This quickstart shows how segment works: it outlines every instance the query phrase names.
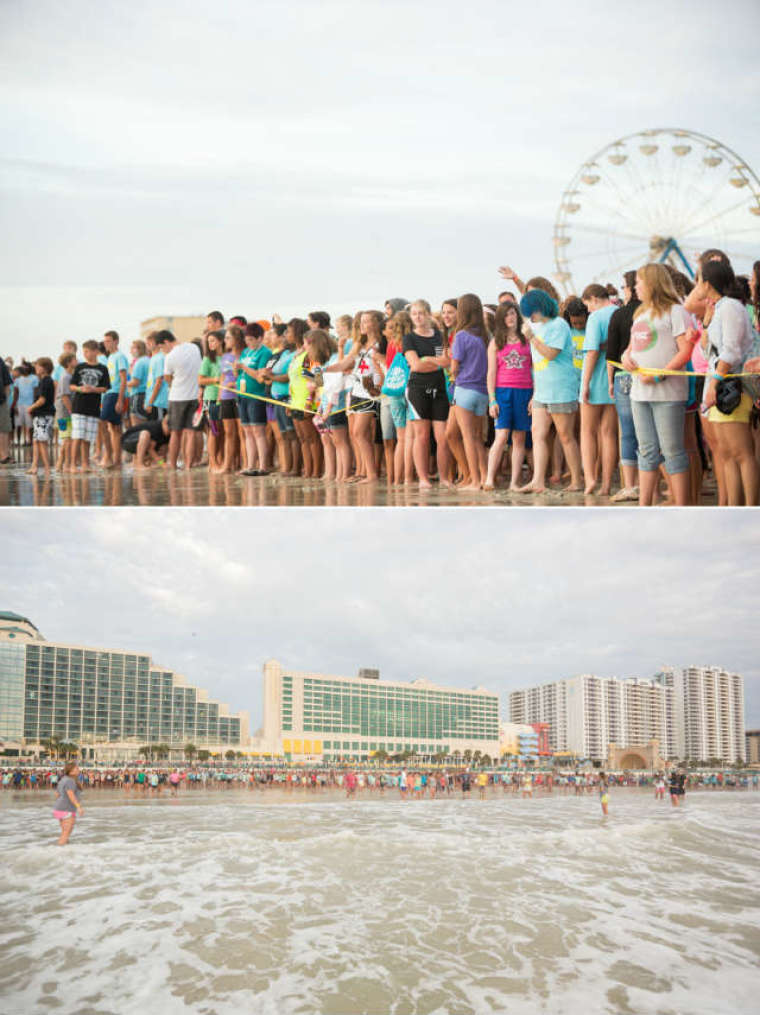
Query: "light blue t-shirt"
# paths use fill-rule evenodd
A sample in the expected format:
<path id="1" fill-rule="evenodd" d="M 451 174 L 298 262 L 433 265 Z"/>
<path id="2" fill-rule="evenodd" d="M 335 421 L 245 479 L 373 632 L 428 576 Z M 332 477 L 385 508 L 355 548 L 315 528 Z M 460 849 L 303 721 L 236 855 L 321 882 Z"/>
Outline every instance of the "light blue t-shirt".
<path id="1" fill-rule="evenodd" d="M 128 376 L 129 370 L 129 364 L 125 354 L 118 350 L 108 356 L 107 365 L 111 384 L 109 392 L 115 393 L 119 393 L 121 382 L 120 373 L 123 369 Z"/>
<path id="2" fill-rule="evenodd" d="M 129 380 L 138 379 L 139 384 L 129 389 L 132 395 L 145 393 L 146 389 L 146 385 L 149 369 L 150 358 L 147 356 L 141 356 L 135 361 Z"/>
<path id="3" fill-rule="evenodd" d="M 150 358 L 146 383 L 146 402 L 149 400 L 156 382 L 159 378 L 163 378 L 164 374 L 165 358 L 163 353 L 159 351 L 154 353 Z M 168 408 L 168 401 L 169 387 L 163 379 L 158 395 L 153 400 L 151 404 L 156 407 L 164 409 Z"/>
<path id="4" fill-rule="evenodd" d="M 27 407 L 32 405 L 35 401 L 34 394 L 34 389 L 39 382 L 37 376 L 33 374 L 28 376 L 19 376 L 14 380 L 13 385 L 18 390 L 18 396 L 17 405 L 20 407 Z"/>
<path id="5" fill-rule="evenodd" d="M 280 356 L 272 368 L 273 375 L 287 375 L 289 365 L 295 354 L 295 350 L 290 349 L 286 349 L 281 352 Z M 289 390 L 289 385 L 288 381 L 274 381 L 271 386 L 271 393 L 273 398 L 280 399 L 288 398 Z"/>
<path id="6" fill-rule="evenodd" d="M 533 364 L 534 390 L 534 400 L 545 404 L 568 403 L 577 401 L 578 393 L 577 373 L 573 364 L 573 346 L 570 327 L 563 318 L 557 317 L 547 322 L 531 322 L 530 326 L 546 346 L 560 350 L 558 355 L 553 359 L 544 358 L 536 347 L 531 345 Z"/>
<path id="7" fill-rule="evenodd" d="M 271 356 L 271 350 L 263 344 L 255 349 L 246 348 L 239 357 L 240 362 L 251 369 L 258 370 L 266 366 Z M 238 374 L 237 385 L 238 392 L 266 396 L 266 386 L 241 370 Z"/>
<path id="8" fill-rule="evenodd" d="M 607 341 L 609 322 L 617 307 L 612 304 L 594 311 L 588 316 L 583 347 L 584 353 L 590 351 L 600 351 L 590 382 L 589 395 L 589 404 L 611 404 L 615 401 L 609 394 L 609 384 L 605 349 Z"/>

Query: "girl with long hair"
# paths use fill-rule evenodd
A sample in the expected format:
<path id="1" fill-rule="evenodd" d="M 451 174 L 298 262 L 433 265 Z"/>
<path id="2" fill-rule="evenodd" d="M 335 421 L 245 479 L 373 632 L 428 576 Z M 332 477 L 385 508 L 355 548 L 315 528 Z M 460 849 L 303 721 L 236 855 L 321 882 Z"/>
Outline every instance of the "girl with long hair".
<path id="1" fill-rule="evenodd" d="M 303 478 L 318 478 L 321 470 L 321 446 L 319 436 L 310 418 L 313 400 L 310 388 L 310 380 L 304 373 L 308 351 L 306 340 L 307 326 L 305 320 L 294 318 L 288 324 L 286 335 L 290 332 L 291 339 L 294 343 L 294 355 L 288 366 L 288 375 L 290 395 L 289 411 L 293 422 L 303 462 Z"/>
<path id="2" fill-rule="evenodd" d="M 640 366 L 668 370 L 681 370 L 689 360 L 692 348 L 687 335 L 690 323 L 667 270 L 663 264 L 648 264 L 637 271 L 636 292 L 642 304 L 635 312 L 629 344 L 623 355 L 622 365 L 633 374 L 631 397 L 634 422 L 638 444 L 639 484 L 639 504 L 650 507 L 655 496 L 660 464 L 664 462 L 676 505 L 686 505 L 689 500 L 689 462 L 684 439 L 688 381 L 685 377 L 636 372 Z"/>
<path id="3" fill-rule="evenodd" d="M 412 428 L 408 424 L 408 416 L 406 395 L 388 396 L 391 413 L 397 436 L 393 465 L 393 482 L 399 484 L 412 482 L 414 473 Z M 413 326 L 411 317 L 407 311 L 402 310 L 396 313 L 386 324 L 386 334 L 388 342 L 388 367 L 398 353 L 403 354 L 403 337 L 412 331 Z"/>
<path id="4" fill-rule="evenodd" d="M 477 295 L 469 293 L 458 298 L 456 332 L 450 351 L 452 376 L 455 380 L 454 399 L 454 411 L 462 434 L 470 479 L 470 484 L 459 486 L 460 491 L 478 491 L 486 480 L 487 469 L 485 448 L 483 440 L 483 421 L 489 406 L 487 382 L 489 334 L 481 302 Z"/>
<path id="5" fill-rule="evenodd" d="M 499 304 L 495 315 L 493 336 L 488 346 L 488 368 L 487 383 L 490 415 L 495 421 L 495 437 L 488 456 L 487 476 L 485 489 L 493 489 L 506 444 L 512 434 L 511 474 L 510 490 L 517 491 L 525 457 L 526 435 L 532 425 L 528 409 L 533 391 L 530 347 L 522 331 L 523 321 L 518 307 L 509 301 Z"/>
<path id="6" fill-rule="evenodd" d="M 450 411 L 446 427 L 446 439 L 447 449 L 450 454 L 446 478 L 450 481 L 468 485 L 471 481 L 462 434 L 455 411 Z M 440 317 L 443 323 L 443 330 L 444 350 L 450 354 L 450 350 L 456 331 L 458 301 L 455 297 L 442 302 Z M 453 403 L 454 383 L 452 379 L 447 387 L 449 401 Z M 457 468 L 452 468 L 451 457 Z"/>
<path id="7" fill-rule="evenodd" d="M 233 324 L 226 329 L 224 340 L 224 351 L 220 360 L 221 373 L 219 377 L 221 390 L 219 399 L 223 436 L 224 450 L 222 466 L 213 471 L 221 473 L 231 473 L 235 471 L 239 450 L 238 415 L 236 384 L 236 364 L 245 346 L 242 328 Z"/>
<path id="8" fill-rule="evenodd" d="M 727 374 L 741 373 L 753 349 L 754 337 L 750 318 L 742 302 L 731 295 L 736 289 L 736 280 L 731 266 L 716 260 L 702 264 L 699 295 L 711 305 L 712 311 L 707 331 L 707 347 L 709 371 L 703 394 L 703 407 L 713 431 L 722 462 L 727 503 L 731 505 L 755 505 L 758 501 L 760 478 L 750 426 L 752 398 L 746 391 L 741 391 L 737 406 L 724 410 L 720 403 L 720 384 Z"/>
<path id="9" fill-rule="evenodd" d="M 205 338 L 205 354 L 202 361 L 198 381 L 203 394 L 203 401 L 208 426 L 207 439 L 208 469 L 212 471 L 223 468 L 223 434 L 219 398 L 220 394 L 219 381 L 221 374 L 221 358 L 224 352 L 224 332 L 212 331 Z"/>

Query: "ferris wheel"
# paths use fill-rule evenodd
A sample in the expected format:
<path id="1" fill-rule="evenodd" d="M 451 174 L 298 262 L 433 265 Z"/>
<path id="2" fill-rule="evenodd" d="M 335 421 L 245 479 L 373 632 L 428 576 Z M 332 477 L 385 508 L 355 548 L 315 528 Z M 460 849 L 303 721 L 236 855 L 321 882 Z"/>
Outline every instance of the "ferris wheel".
<path id="1" fill-rule="evenodd" d="M 591 282 L 616 282 L 622 272 L 652 261 L 667 262 L 693 277 L 699 253 L 713 246 L 727 252 L 737 272 L 749 272 L 753 261 L 760 259 L 760 181 L 750 166 L 728 147 L 705 135 L 682 129 L 661 128 L 641 131 L 615 140 L 582 164 L 563 193 L 554 228 L 555 278 L 568 294 Z"/>

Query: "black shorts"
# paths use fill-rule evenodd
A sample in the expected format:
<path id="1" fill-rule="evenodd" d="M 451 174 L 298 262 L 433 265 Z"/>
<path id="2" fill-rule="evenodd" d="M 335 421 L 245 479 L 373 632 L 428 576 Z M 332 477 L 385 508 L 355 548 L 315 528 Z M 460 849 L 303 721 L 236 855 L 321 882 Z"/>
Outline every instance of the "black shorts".
<path id="1" fill-rule="evenodd" d="M 421 420 L 444 422 L 448 419 L 450 405 L 444 383 L 437 386 L 426 386 L 410 384 L 407 389 L 407 398 L 417 418 Z"/>
<path id="2" fill-rule="evenodd" d="M 220 416 L 221 420 L 232 420 L 238 418 L 238 408 L 236 399 L 223 399 L 219 402 L 220 410 Z"/>
<path id="3" fill-rule="evenodd" d="M 169 401 L 169 428 L 170 432 L 177 432 L 193 429 L 193 419 L 198 403 L 196 399 L 189 400 Z"/>
<path id="4" fill-rule="evenodd" d="M 294 409 L 290 409 L 290 419 L 297 421 L 303 421 L 306 417 L 305 411 Z"/>

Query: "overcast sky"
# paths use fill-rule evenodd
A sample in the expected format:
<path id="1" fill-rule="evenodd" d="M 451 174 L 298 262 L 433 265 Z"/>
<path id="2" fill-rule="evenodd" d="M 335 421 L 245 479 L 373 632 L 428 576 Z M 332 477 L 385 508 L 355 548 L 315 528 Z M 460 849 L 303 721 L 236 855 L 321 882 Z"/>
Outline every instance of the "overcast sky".
<path id="1" fill-rule="evenodd" d="M 748 511 L 485 511 L 344 511 L 171 509 L 111 510 L 4 510 L 3 608 L 28 616 L 49 640 L 143 652 L 236 709 L 250 711 L 253 731 L 261 721 L 262 665 L 270 657 L 296 669 L 353 676 L 363 666 L 380 668 L 381 678 L 407 680 L 422 676 L 451 687 L 482 685 L 500 693 L 505 718 L 510 690 L 581 673 L 649 677 L 662 665 L 716 664 L 744 675 L 748 725 L 760 726 L 760 644 L 757 621 L 760 538 L 756 512 Z"/>
<path id="2" fill-rule="evenodd" d="M 525 276 L 552 271 L 552 225 L 562 191 L 582 161 L 619 136 L 654 126 L 681 126 L 716 136 L 757 169 L 760 164 L 759 61 L 760 5 L 754 0 L 679 0 L 608 4 L 597 0 L 537 0 L 521 5 L 495 0 L 289 0 L 224 0 L 100 0 L 4 0 L 0 7 L 0 225 L 0 323 L 4 355 L 57 351 L 62 339 L 96 337 L 112 326 L 133 339 L 141 320 L 160 314 L 204 313 L 213 307 L 257 317 L 326 308 L 334 312 L 381 304 L 387 297 L 442 299 L 471 289 L 493 299 L 500 288 L 495 267 L 509 260 Z"/>

